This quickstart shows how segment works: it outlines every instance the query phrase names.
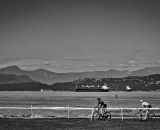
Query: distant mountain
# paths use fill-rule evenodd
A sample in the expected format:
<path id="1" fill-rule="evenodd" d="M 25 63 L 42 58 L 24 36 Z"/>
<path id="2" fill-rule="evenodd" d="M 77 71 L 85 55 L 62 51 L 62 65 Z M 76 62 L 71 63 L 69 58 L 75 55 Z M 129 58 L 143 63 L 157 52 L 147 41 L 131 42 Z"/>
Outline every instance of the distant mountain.
<path id="1" fill-rule="evenodd" d="M 20 83 L 32 82 L 36 82 L 35 81 L 24 75 L 19 76 L 12 74 L 0 74 L 0 84 L 7 84 Z"/>
<path id="2" fill-rule="evenodd" d="M 33 71 L 29 71 L 23 70 L 16 66 L 11 66 L 4 68 L 0 69 L 0 73 L 7 74 L 24 75 L 28 76 L 29 77 L 35 81 L 48 84 L 52 84 L 58 82 L 68 82 L 79 79 L 88 78 L 94 78 L 92 77 L 101 78 L 118 78 L 130 76 L 145 76 L 153 74 L 160 74 L 160 66 L 158 67 L 149 67 L 135 71 L 131 72 L 124 70 L 126 71 L 121 71 L 112 69 L 107 71 L 102 71 L 84 72 L 79 72 L 61 73 L 57 73 L 49 71 L 42 69 L 35 70 Z"/>
<path id="3" fill-rule="evenodd" d="M 150 66 L 152 67 L 148 67 L 134 71 L 131 72 L 131 75 L 134 76 L 144 76 L 156 74 L 160 74 L 160 66 Z"/>
<path id="4" fill-rule="evenodd" d="M 102 71 L 86 72 L 78 72 L 62 73 L 58 73 L 52 72 L 42 69 L 40 69 L 32 71 L 21 70 L 19 67 L 15 66 L 11 66 L 4 68 L 0 69 L 0 73 L 7 74 L 24 75 L 25 75 L 36 81 L 43 83 L 50 84 L 52 84 L 56 82 L 67 82 L 75 80 L 81 78 L 88 78 L 95 77 L 100 78 L 104 77 L 108 78 L 113 77 L 111 78 L 119 77 L 123 77 L 127 75 L 128 73 L 128 71 L 120 71 L 116 70 Z"/>
<path id="5" fill-rule="evenodd" d="M 0 69 L 0 73 L 5 74 L 14 74 L 19 76 L 21 75 L 25 75 L 38 82 L 45 83 L 49 84 L 54 83 L 55 80 L 54 79 L 55 75 L 56 76 L 54 72 L 52 72 L 45 70 L 41 69 L 32 71 L 21 70 L 19 67 L 15 66 L 11 66 L 4 68 Z"/>

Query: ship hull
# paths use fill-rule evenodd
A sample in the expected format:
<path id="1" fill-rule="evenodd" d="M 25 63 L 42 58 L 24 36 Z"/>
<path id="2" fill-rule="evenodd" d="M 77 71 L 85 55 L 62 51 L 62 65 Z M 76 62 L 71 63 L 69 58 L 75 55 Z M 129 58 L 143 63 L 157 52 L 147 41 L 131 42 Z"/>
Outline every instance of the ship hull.
<path id="1" fill-rule="evenodd" d="M 76 89 L 75 92 L 108 92 L 110 90 L 98 89 Z"/>

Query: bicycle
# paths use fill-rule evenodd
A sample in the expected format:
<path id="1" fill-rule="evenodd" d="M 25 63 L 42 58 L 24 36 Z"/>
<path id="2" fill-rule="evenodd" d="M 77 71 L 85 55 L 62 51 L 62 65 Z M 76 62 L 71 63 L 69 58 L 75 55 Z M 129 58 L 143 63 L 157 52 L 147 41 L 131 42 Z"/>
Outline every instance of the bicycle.
<path id="1" fill-rule="evenodd" d="M 105 120 L 109 120 L 110 122 L 111 118 L 111 113 L 106 110 L 103 114 L 100 112 L 100 109 L 96 110 L 96 108 L 94 108 L 94 112 L 93 112 L 91 120 L 96 120 L 94 121 L 102 119 Z"/>
<path id="2" fill-rule="evenodd" d="M 147 110 L 140 109 L 137 113 L 134 114 L 134 119 L 137 119 L 138 117 L 138 120 L 143 121 L 143 120 L 147 121 L 148 120 L 152 120 L 156 118 L 156 117 L 155 113 L 149 110 L 147 114 L 147 118 L 146 115 Z"/>

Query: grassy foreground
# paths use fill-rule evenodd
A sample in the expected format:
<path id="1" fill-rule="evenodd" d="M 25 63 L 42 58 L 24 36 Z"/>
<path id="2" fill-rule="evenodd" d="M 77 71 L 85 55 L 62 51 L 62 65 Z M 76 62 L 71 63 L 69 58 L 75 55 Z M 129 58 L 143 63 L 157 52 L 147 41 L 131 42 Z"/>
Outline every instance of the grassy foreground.
<path id="1" fill-rule="evenodd" d="M 154 121 L 146 121 L 148 122 L 142 121 L 126 120 L 122 121 L 118 119 L 116 119 L 109 121 L 101 121 L 103 120 L 97 121 L 91 121 L 91 123 L 89 119 L 71 119 L 61 118 L 43 119 L 9 119 L 1 118 L 0 121 L 0 130 L 41 130 L 159 130 L 160 128 L 160 124 L 159 122 L 160 120 L 158 119 L 153 122 Z"/>

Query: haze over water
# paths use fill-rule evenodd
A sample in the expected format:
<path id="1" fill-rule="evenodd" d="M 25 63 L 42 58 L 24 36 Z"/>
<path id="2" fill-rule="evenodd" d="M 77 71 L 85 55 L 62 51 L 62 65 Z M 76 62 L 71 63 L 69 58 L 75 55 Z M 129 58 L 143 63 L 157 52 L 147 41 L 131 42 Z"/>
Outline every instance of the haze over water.
<path id="1" fill-rule="evenodd" d="M 156 0 L 44 0 L 1 0 L 0 7 L 0 68 L 12 65 L 18 65 L 20 68 L 28 70 L 39 69 L 43 68 L 44 69 L 56 72 L 66 72 L 89 71 L 115 69 L 124 70 L 134 70 L 148 66 L 159 66 L 160 64 L 160 20 L 160 1 Z"/>

